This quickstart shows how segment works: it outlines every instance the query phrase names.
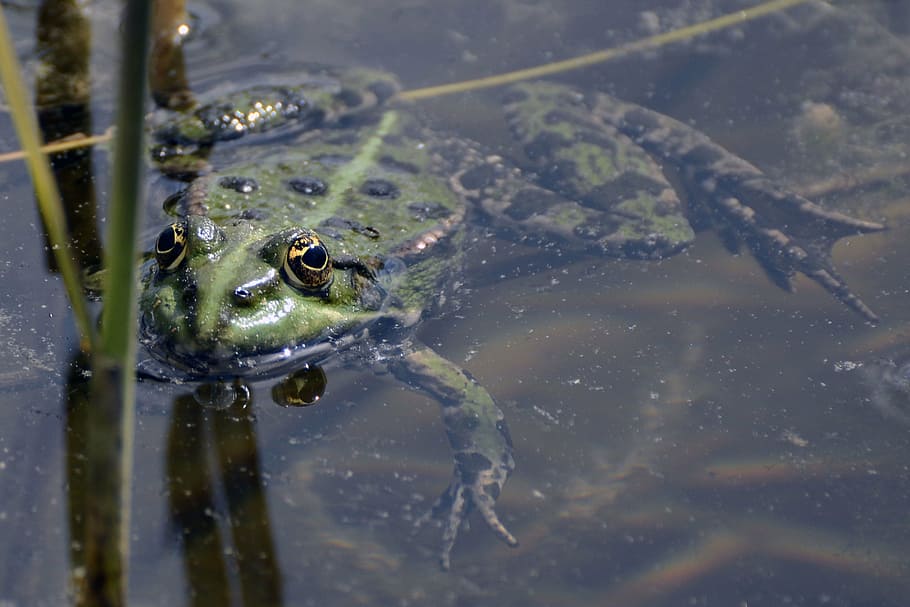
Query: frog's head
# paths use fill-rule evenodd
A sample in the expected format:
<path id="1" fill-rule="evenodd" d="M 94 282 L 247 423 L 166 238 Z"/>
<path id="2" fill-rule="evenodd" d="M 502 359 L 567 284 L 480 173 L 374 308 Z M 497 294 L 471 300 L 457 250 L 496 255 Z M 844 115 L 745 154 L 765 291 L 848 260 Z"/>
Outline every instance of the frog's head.
<path id="1" fill-rule="evenodd" d="M 292 352 L 313 348 L 374 317 L 386 295 L 374 277 L 379 261 L 365 262 L 351 258 L 333 259 L 323 239 L 314 231 L 300 227 L 267 234 L 256 222 L 239 219 L 221 227 L 206 216 L 192 215 L 165 228 L 157 238 L 154 257 L 144 267 L 140 300 L 141 328 L 144 343 L 155 356 L 193 373 L 242 373 L 268 357 L 272 362 L 289 358 Z"/>

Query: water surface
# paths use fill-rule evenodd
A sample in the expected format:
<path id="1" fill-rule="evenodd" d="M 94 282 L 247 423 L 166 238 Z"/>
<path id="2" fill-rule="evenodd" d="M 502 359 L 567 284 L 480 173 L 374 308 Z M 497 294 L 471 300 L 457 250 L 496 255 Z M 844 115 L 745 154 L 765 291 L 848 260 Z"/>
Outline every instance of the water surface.
<path id="1" fill-rule="evenodd" d="M 873 329 L 802 277 L 795 295 L 776 290 L 748 254 L 732 256 L 709 231 L 684 253 L 660 262 L 620 261 L 558 254 L 479 228 L 469 250 L 465 285 L 445 314 L 422 325 L 420 339 L 470 372 L 500 402 L 514 437 L 517 468 L 498 502 L 498 512 L 523 543 L 514 551 L 499 543 L 476 516 L 455 547 L 451 572 L 437 570 L 440 530 L 430 524 L 414 534 L 412 525 L 449 481 L 451 460 L 436 404 L 375 369 L 329 367 L 327 393 L 315 408 L 283 409 L 271 402 L 269 384 L 254 385 L 247 405 L 223 412 L 197 406 L 188 386 L 140 383 L 129 600 L 137 604 L 231 604 L 674 605 L 899 605 L 908 591 L 908 428 L 878 413 L 858 372 L 844 371 L 906 341 L 909 318 L 907 184 L 899 176 L 862 181 L 866 170 L 899 164 L 909 82 L 896 57 L 909 57 L 900 11 L 883 2 L 860 17 L 825 17 L 819 4 L 561 77 L 576 86 L 608 90 L 691 123 L 793 188 L 810 191 L 826 179 L 844 179 L 850 186 L 827 189 L 816 201 L 872 219 L 888 219 L 889 232 L 840 241 L 834 261 L 850 284 L 884 320 Z M 255 70 L 282 72 L 301 61 L 367 65 L 395 72 L 407 89 L 486 75 L 588 52 L 754 4 L 749 2 L 561 1 L 544 4 L 516 1 L 459 3 L 275 2 L 268 12 L 229 2 L 200 5 L 202 32 L 187 48 L 190 80 L 201 92 Z M 40 229 L 22 165 L 3 165 L 7 219 L 0 223 L 0 345 L 0 495 L 0 604 L 59 604 L 67 599 L 72 524 L 68 507 L 81 450 L 66 396 L 79 386 L 70 376 L 75 334 L 57 276 L 48 272 Z M 471 136 L 498 153 L 514 152 L 495 110 L 501 92 L 494 90 L 429 100 L 418 107 L 439 130 Z M 100 44 L 94 60 L 96 131 L 109 122 L 113 53 Z M 807 107 L 828 104 L 845 123 L 828 141 L 804 133 Z M 146 232 L 151 239 L 165 220 L 159 199 L 171 186 L 152 175 Z M 16 12 L 21 51 L 29 58 L 30 8 Z M 180 492 L 191 476 L 211 489 L 195 503 Z M 100 8 L 93 18 L 99 41 L 118 21 Z M 106 183 L 106 154 L 98 151 L 99 184 Z M 2 120 L 0 140 L 14 147 L 8 121 Z M 178 540 L 180 526 L 193 526 L 195 535 Z M 190 519 L 170 516 L 179 501 Z"/>

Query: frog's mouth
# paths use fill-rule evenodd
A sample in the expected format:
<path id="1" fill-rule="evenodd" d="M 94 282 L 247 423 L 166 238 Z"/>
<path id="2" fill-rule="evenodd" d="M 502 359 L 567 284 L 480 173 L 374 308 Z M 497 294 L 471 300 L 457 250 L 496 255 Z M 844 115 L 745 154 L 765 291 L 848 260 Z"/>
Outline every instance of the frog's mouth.
<path id="1" fill-rule="evenodd" d="M 367 335 L 368 327 L 377 317 L 373 314 L 363 314 L 354 324 L 343 327 L 331 327 L 313 339 L 292 340 L 280 345 L 269 343 L 260 345 L 234 344 L 212 338 L 185 344 L 169 336 L 156 333 L 143 322 L 140 341 L 147 356 L 138 362 L 140 373 L 145 376 L 161 380 L 242 377 L 256 376 L 269 377 L 286 371 L 301 364 L 321 362 Z"/>
<path id="2" fill-rule="evenodd" d="M 139 377 L 160 381 L 190 381 L 204 379 L 222 379 L 254 376 L 265 379 L 287 372 L 304 364 L 323 362 L 358 339 L 356 331 L 336 339 L 330 338 L 288 346 L 272 352 L 255 352 L 225 356 L 210 352 L 194 351 L 184 351 L 173 344 L 164 344 L 160 337 L 143 338 L 145 357 L 141 357 L 137 364 Z"/>

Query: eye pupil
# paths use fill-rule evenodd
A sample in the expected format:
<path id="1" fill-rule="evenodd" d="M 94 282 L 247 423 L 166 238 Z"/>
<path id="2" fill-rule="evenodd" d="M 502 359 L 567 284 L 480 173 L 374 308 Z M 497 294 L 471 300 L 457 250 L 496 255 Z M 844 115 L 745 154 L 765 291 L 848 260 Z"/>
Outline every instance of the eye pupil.
<path id="1" fill-rule="evenodd" d="M 159 268 L 165 271 L 169 271 L 178 267 L 182 262 L 186 255 L 187 247 L 186 228 L 183 223 L 176 222 L 164 229 L 159 235 L 156 242 L 155 253 Z"/>
<path id="2" fill-rule="evenodd" d="M 327 253 L 325 247 L 321 245 L 310 245 L 303 255 L 303 264 L 309 268 L 316 270 L 319 270 L 325 267 L 327 260 Z"/>
<path id="3" fill-rule="evenodd" d="M 175 235 L 173 230 L 165 230 L 160 234 L 157 244 L 157 250 L 160 252 L 166 252 L 171 250 L 175 246 L 176 242 Z"/>

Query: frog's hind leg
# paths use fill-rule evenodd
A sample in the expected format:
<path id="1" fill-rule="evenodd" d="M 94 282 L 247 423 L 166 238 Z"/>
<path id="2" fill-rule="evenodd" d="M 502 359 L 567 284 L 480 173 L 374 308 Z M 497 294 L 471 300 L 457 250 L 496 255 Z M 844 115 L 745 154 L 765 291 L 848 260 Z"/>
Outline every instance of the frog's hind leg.
<path id="1" fill-rule="evenodd" d="M 695 204 L 707 207 L 707 214 L 729 248 L 734 248 L 737 241 L 745 243 L 771 280 L 785 290 L 792 290 L 792 276 L 798 271 L 816 282 L 841 302 L 871 323 L 877 323 L 878 317 L 847 285 L 834 269 L 831 259 L 831 247 L 840 238 L 885 230 L 885 225 L 859 219 L 826 209 L 795 193 L 780 187 L 753 165 L 725 149 L 694 129 L 662 114 L 600 94 L 595 96 L 594 113 L 599 119 L 616 128 L 652 154 L 676 166 Z"/>
<path id="2" fill-rule="evenodd" d="M 559 235 L 611 256 L 658 259 L 678 253 L 690 244 L 694 235 L 675 190 L 653 158 L 613 127 L 596 120 L 583 96 L 569 87 L 547 82 L 513 84 L 507 93 L 505 109 L 511 131 L 522 145 L 526 158 L 518 163 L 526 172 L 523 178 L 509 180 L 504 177 L 485 193 L 476 184 L 482 181 L 469 174 L 453 187 L 479 192 L 473 196 L 489 214 L 543 235 Z"/>
<path id="3" fill-rule="evenodd" d="M 392 372 L 410 386 L 423 390 L 438 400 L 442 406 L 444 421 L 455 464 L 450 484 L 437 500 L 429 514 L 417 520 L 417 527 L 430 517 L 443 519 L 443 542 L 440 557 L 441 568 L 448 570 L 450 563 L 450 555 L 455 543 L 459 529 L 473 509 L 478 510 L 493 533 L 511 548 L 518 545 L 516 538 L 508 531 L 495 512 L 495 503 L 514 467 L 511 439 L 502 413 L 486 390 L 453 363 L 443 358 L 427 347 L 420 347 L 390 365 Z"/>

